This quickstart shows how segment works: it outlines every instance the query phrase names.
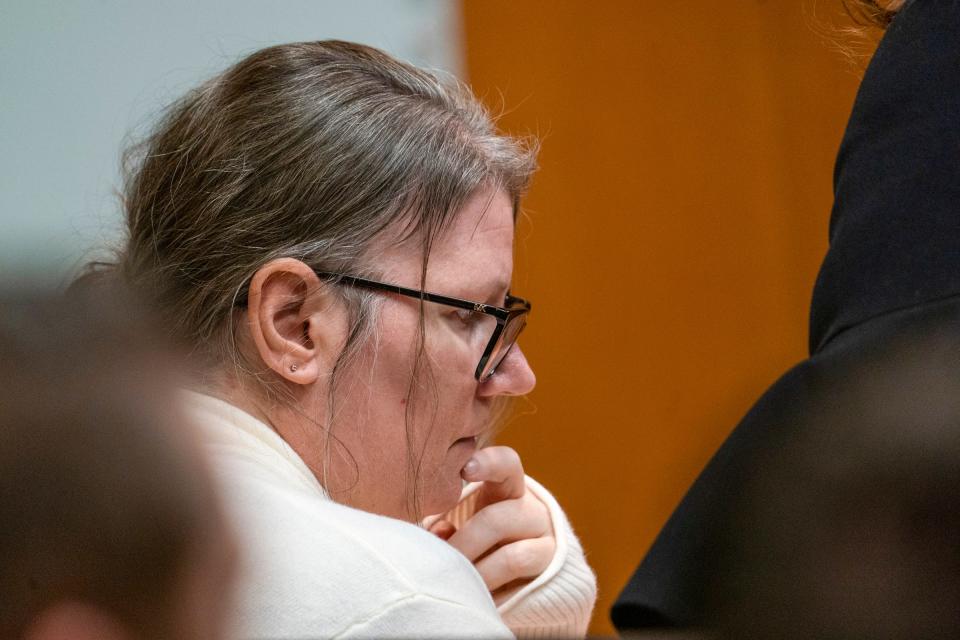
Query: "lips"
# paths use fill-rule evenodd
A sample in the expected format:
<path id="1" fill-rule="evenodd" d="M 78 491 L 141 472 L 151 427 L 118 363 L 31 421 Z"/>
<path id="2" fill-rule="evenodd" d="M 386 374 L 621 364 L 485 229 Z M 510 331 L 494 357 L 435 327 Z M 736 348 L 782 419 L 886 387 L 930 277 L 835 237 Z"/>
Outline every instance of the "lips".
<path id="1" fill-rule="evenodd" d="M 479 447 L 477 435 L 459 438 L 450 445 L 449 452 L 458 461 L 457 464 L 462 465 L 473 456 Z"/>
<path id="2" fill-rule="evenodd" d="M 468 445 L 477 446 L 477 436 L 468 436 L 457 439 L 451 446 L 464 445 Z"/>

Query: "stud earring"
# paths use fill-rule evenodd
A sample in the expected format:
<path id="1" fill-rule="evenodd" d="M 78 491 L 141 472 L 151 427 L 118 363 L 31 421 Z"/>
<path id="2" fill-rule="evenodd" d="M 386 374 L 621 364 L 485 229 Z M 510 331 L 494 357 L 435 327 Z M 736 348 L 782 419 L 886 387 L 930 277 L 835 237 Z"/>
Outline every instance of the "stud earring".
<path id="1" fill-rule="evenodd" d="M 296 372 L 298 368 L 298 364 L 294 363 L 289 366 L 291 372 Z"/>

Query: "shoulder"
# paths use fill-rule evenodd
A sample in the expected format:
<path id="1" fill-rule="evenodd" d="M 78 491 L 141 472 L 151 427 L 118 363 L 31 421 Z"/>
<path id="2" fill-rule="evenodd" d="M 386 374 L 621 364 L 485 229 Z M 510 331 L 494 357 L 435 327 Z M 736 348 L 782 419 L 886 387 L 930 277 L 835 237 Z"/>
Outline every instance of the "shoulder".
<path id="1" fill-rule="evenodd" d="M 274 431 L 251 416 L 216 398 L 193 394 L 191 408 L 243 555 L 239 599 L 239 629 L 244 636 L 281 638 L 334 636 L 344 634 L 421 636 L 434 633 L 435 622 L 450 635 L 458 635 L 458 620 L 466 621 L 475 635 L 500 636 L 505 629 L 490 595 L 472 564 L 452 547 L 417 526 L 338 505 L 329 499 L 302 460 Z"/>
<path id="2" fill-rule="evenodd" d="M 433 615 L 444 617 L 440 610 L 487 619 L 491 625 L 501 624 L 489 592 L 470 562 L 449 545 L 417 526 L 336 504 L 322 494 L 285 482 L 285 478 L 236 458 L 228 461 L 221 458 L 216 464 L 228 510 L 246 557 L 246 578 L 242 584 L 244 631 L 252 635 L 306 636 L 333 635 L 349 629 L 390 629 L 412 619 L 409 612 L 433 609 Z M 417 627 L 405 631 L 417 635 Z"/>

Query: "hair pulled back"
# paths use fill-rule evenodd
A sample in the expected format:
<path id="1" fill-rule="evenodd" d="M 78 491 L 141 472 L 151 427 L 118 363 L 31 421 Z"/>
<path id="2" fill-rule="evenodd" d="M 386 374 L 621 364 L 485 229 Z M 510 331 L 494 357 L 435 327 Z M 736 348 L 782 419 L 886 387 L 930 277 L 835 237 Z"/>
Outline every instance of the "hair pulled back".
<path id="1" fill-rule="evenodd" d="M 389 226 L 422 244 L 424 277 L 431 244 L 476 189 L 491 185 L 504 189 L 517 203 L 535 168 L 535 145 L 496 134 L 491 118 L 466 87 L 451 79 L 442 79 L 370 47 L 336 40 L 279 45 L 257 51 L 173 103 L 150 136 L 126 153 L 124 203 L 128 238 L 116 264 L 117 275 L 134 290 L 149 291 L 173 337 L 210 363 L 237 361 L 231 314 L 245 299 L 247 282 L 260 266 L 277 257 L 293 257 L 326 272 L 377 273 L 364 257 L 372 240 Z M 363 317 L 360 300 L 355 298 L 353 342 Z M 339 295 L 359 297 L 344 288 Z"/>

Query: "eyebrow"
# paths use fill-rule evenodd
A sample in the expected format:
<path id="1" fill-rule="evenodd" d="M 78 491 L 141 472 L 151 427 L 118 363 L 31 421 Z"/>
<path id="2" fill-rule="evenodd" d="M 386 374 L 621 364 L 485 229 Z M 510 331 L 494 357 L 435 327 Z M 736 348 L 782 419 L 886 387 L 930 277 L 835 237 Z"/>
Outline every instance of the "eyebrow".
<path id="1" fill-rule="evenodd" d="M 498 307 L 502 306 L 505 300 L 506 294 L 509 294 L 511 287 L 509 281 L 499 279 L 493 282 L 483 282 L 478 279 L 465 282 L 459 287 L 452 289 L 460 299 L 471 300 L 489 305 Z"/>
<path id="2" fill-rule="evenodd" d="M 500 306 L 503 302 L 503 298 L 510 292 L 511 286 L 510 281 L 499 280 L 494 283 L 490 289 L 485 289 L 492 292 L 486 298 L 485 302 L 494 304 Z"/>

